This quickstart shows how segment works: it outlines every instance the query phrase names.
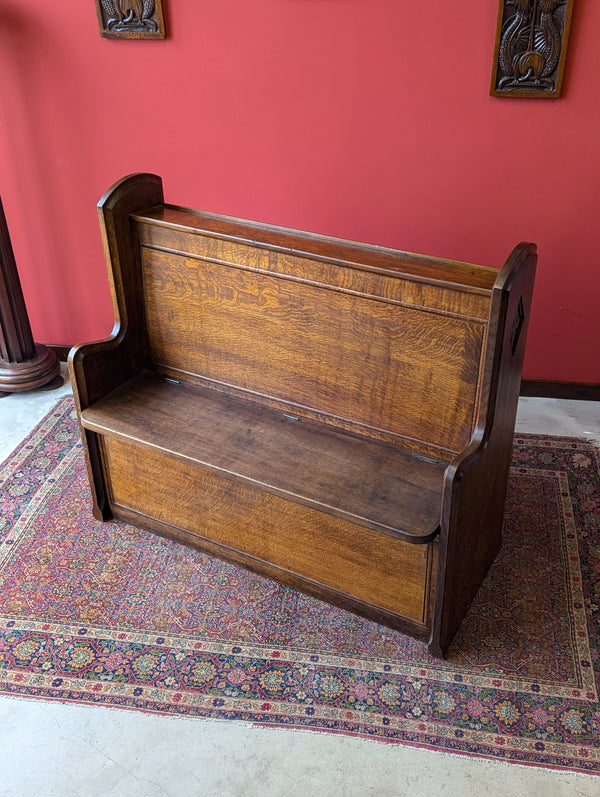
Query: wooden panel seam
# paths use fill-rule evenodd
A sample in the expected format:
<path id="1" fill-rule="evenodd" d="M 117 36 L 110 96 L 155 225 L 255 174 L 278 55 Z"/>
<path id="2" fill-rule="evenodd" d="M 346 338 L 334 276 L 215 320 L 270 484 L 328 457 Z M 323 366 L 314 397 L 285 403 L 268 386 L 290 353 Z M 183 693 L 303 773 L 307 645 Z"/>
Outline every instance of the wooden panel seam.
<path id="1" fill-rule="evenodd" d="M 267 406 L 281 407 L 300 412 L 313 419 L 322 419 L 333 426 L 359 435 L 363 434 L 376 435 L 377 439 L 403 445 L 421 451 L 438 452 L 441 459 L 453 459 L 457 454 L 459 449 L 452 449 L 401 434 L 355 420 L 323 411 L 303 404 L 256 391 L 172 366 L 158 361 L 151 361 L 149 368 L 168 377 L 174 377 L 181 376 L 187 381 L 208 387 L 240 398 L 255 397 L 265 402 Z"/>
<path id="2" fill-rule="evenodd" d="M 83 428 L 98 435 L 137 446 L 178 462 L 197 467 L 202 470 L 267 493 L 293 503 L 298 503 L 312 510 L 336 517 L 344 521 L 388 536 L 399 541 L 413 545 L 426 545 L 439 535 L 440 527 L 425 535 L 412 534 L 408 531 L 389 526 L 384 523 L 328 505 L 298 494 L 292 493 L 284 489 L 256 480 L 251 477 L 217 466 L 206 460 L 195 459 L 183 454 L 167 449 L 144 438 L 115 432 L 110 428 L 88 421 L 82 416 Z"/>
<path id="3" fill-rule="evenodd" d="M 140 248 L 170 254 L 192 260 L 196 260 L 230 268 L 267 276 L 282 280 L 324 289 L 339 293 L 355 296 L 436 315 L 440 315 L 475 324 L 486 326 L 488 321 L 479 317 L 466 315 L 415 303 L 411 303 L 395 299 L 350 289 L 328 283 L 308 279 L 267 269 L 263 269 L 243 264 L 165 247 L 140 241 Z M 380 270 L 377 275 L 396 281 L 418 282 L 433 287 L 460 293 L 471 293 L 461 285 L 451 283 L 435 282 L 429 279 L 417 280 L 408 275 Z M 355 264 L 332 261 L 343 268 L 356 269 Z M 480 295 L 487 296 L 491 292 L 482 290 Z M 311 255 L 310 259 L 321 263 L 320 259 Z M 267 247 L 265 251 L 273 251 Z"/>
<path id="4" fill-rule="evenodd" d="M 406 621 L 417 628 L 420 632 L 425 633 L 429 631 L 429 625 L 407 614 L 403 614 L 359 598 L 349 593 L 310 578 L 292 570 L 287 570 L 267 560 L 248 554 L 241 550 L 225 545 L 210 538 L 168 523 L 119 503 L 111 500 L 111 504 L 114 509 L 119 510 L 126 516 L 131 515 L 153 522 L 165 529 L 170 529 L 177 533 L 181 533 L 191 542 L 197 541 L 200 546 L 204 543 L 228 553 L 233 557 L 245 559 L 248 563 L 247 567 L 252 568 L 253 561 L 259 566 L 257 570 L 266 570 L 275 571 L 284 575 L 288 574 L 299 581 L 304 583 L 315 591 L 326 591 L 332 595 L 339 596 L 341 604 L 348 598 L 354 602 L 379 611 L 383 610 L 387 614 L 396 618 L 400 621 Z M 429 597 L 429 592 L 425 592 L 423 616 L 426 616 Z"/>
<path id="5" fill-rule="evenodd" d="M 491 281 L 489 286 L 477 286 L 464 281 L 458 282 L 443 280 L 430 275 L 421 275 L 401 270 L 401 262 L 387 266 L 378 266 L 369 264 L 362 259 L 353 260 L 340 257 L 329 256 L 309 250 L 217 232 L 205 227 L 196 228 L 159 219 L 132 214 L 132 221 L 147 227 L 155 227 L 200 237 L 205 237 L 247 247 L 251 249 L 258 249 L 334 265 L 380 275 L 394 274 L 409 281 L 434 285 L 438 287 L 451 287 L 460 286 L 465 292 L 489 297 L 500 269 L 459 261 L 455 261 L 421 255 L 409 252 L 367 244 L 359 244 L 356 251 L 402 261 L 403 257 L 407 262 L 403 265 L 430 266 L 433 261 L 443 267 L 471 270 L 477 273 L 486 275 Z M 343 246 L 354 242 L 343 239 L 329 239 L 325 236 L 314 235 L 306 233 L 306 238 L 316 238 L 317 242 L 325 244 L 331 240 L 334 245 Z M 285 228 L 274 228 L 264 225 L 266 232 L 286 232 Z"/>

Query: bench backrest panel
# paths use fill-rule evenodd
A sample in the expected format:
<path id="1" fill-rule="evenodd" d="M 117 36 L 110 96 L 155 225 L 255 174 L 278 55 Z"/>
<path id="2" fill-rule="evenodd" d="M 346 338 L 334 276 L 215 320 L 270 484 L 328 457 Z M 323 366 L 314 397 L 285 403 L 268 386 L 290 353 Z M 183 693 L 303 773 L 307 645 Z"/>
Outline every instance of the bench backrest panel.
<path id="1" fill-rule="evenodd" d="M 244 391 L 298 413 L 324 417 L 335 423 L 377 436 L 395 438 L 451 456 L 467 445 L 474 429 L 491 292 L 480 285 L 472 286 L 404 276 L 401 271 L 374 269 L 269 244 L 250 243 L 196 230 L 192 232 L 137 218 L 136 230 L 140 245 L 147 330 L 152 361 L 160 369 Z M 489 274 L 477 278 L 489 281 Z"/>

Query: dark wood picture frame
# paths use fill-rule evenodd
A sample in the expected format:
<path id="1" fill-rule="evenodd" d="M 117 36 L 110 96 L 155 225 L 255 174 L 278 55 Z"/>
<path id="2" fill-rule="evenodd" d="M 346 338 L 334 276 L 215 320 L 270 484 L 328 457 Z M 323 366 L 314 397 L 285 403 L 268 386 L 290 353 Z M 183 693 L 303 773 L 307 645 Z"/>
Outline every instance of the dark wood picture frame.
<path id="1" fill-rule="evenodd" d="M 96 0 L 96 8 L 100 32 L 102 36 L 107 38 L 144 39 L 166 39 L 166 31 L 162 4 L 162 0 Z"/>
<path id="2" fill-rule="evenodd" d="M 569 32 L 573 10 L 574 0 L 500 0 L 499 5 L 490 95 L 500 97 L 555 98 L 560 97 L 563 81 Z"/>

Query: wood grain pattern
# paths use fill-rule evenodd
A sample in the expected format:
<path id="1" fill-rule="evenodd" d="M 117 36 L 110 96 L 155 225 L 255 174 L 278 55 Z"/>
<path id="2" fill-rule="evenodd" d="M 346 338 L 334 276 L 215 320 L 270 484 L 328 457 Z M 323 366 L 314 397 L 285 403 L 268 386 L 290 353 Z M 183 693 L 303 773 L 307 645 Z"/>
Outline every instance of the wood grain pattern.
<path id="1" fill-rule="evenodd" d="M 130 215 L 136 211 L 163 202 L 162 181 L 155 175 L 126 177 L 113 186 L 101 199 L 98 206 L 98 213 L 115 319 L 113 334 L 105 340 L 74 346 L 69 355 L 69 369 L 78 414 L 138 373 L 148 362 L 148 346 L 144 326 L 143 297 L 138 289 L 141 284 L 140 277 L 139 256 L 131 230 Z M 82 440 L 92 493 L 94 515 L 100 519 L 109 519 L 110 511 L 105 492 L 104 475 L 100 462 L 96 436 L 82 430 Z"/>
<path id="2" fill-rule="evenodd" d="M 63 381 L 59 374 L 60 364 L 55 352 L 49 348 L 34 342 L 3 206 L 0 199 L 0 398 L 8 394 L 27 391 L 44 386 L 55 387 L 62 385 Z"/>
<path id="3" fill-rule="evenodd" d="M 493 288 L 497 275 L 497 269 L 344 240 L 206 212 L 160 203 L 155 207 L 133 215 L 135 220 L 149 225 L 148 234 L 155 235 L 161 230 L 171 229 L 177 233 L 177 239 L 189 245 L 186 233 L 238 243 L 243 242 L 259 251 L 264 250 L 289 254 L 297 253 L 300 258 L 345 264 L 360 270 L 397 273 L 430 283 L 457 285 L 470 292 L 489 291 Z"/>
<path id="4" fill-rule="evenodd" d="M 291 281 L 300 281 L 358 294 L 440 311 L 466 318 L 471 317 L 486 321 L 488 316 L 490 293 L 498 273 L 496 269 L 482 269 L 480 273 L 475 267 L 441 261 L 439 270 L 432 268 L 432 260 L 374 247 L 348 251 L 337 242 L 335 250 L 326 257 L 324 246 L 320 239 L 306 253 L 293 246 L 309 248 L 307 240 L 293 238 L 288 241 L 290 248 L 279 245 L 267 246 L 268 235 L 261 241 L 247 241 L 245 237 L 232 238 L 232 230 L 229 235 L 217 235 L 207 224 L 194 228 L 152 223 L 153 215 L 135 215 L 136 233 L 143 248 L 154 249 L 176 256 L 181 255 L 198 260 L 276 275 Z M 198 214 L 188 213 L 188 224 L 197 223 Z M 178 211 L 178 219 L 183 222 L 183 211 Z M 260 231 L 250 228 L 245 235 Z"/>
<path id="5" fill-rule="evenodd" d="M 447 454 L 455 454 L 468 443 L 474 427 L 474 409 L 485 329 L 483 323 L 440 314 L 432 324 L 430 311 L 348 294 L 320 286 L 293 282 L 274 275 L 258 273 L 144 249 L 142 256 L 146 318 L 152 360 L 156 365 L 187 371 L 318 412 L 326 411 L 337 417 L 423 443 Z M 344 370 L 339 369 L 340 357 L 344 362 Z"/>
<path id="6" fill-rule="evenodd" d="M 395 251 L 164 205 L 159 177 L 139 174 L 119 182 L 101 201 L 99 208 L 116 320 L 114 334 L 106 340 L 74 349 L 70 362 L 97 517 L 118 517 L 225 558 L 427 641 L 433 655 L 443 655 L 500 545 L 504 499 L 536 262 L 535 245 L 519 244 L 500 270 Z"/>
<path id="7" fill-rule="evenodd" d="M 244 554 L 242 561 L 258 570 L 269 564 L 281 571 L 280 578 L 287 573 L 303 580 L 309 592 L 311 582 L 328 585 L 331 592 L 352 595 L 361 601 L 422 623 L 426 609 L 426 598 L 430 588 L 428 559 L 433 549 L 427 545 L 414 545 L 377 533 L 328 514 L 197 467 L 192 464 L 173 460 L 153 451 L 142 451 L 134 445 L 107 436 L 102 439 L 103 458 L 109 478 L 111 501 L 117 514 L 121 506 L 193 534 L 195 544 L 202 549 L 202 539 L 208 539 L 222 548 L 221 555 L 228 557 L 230 551 Z M 163 479 L 166 471 L 177 481 L 177 493 L 173 492 L 170 481 Z"/>
<path id="8" fill-rule="evenodd" d="M 442 655 L 447 649 L 464 615 L 501 545 L 503 513 L 511 456 L 521 374 L 537 258 L 534 246 L 522 246 L 513 251 L 499 279 L 492 298 L 490 342 L 486 355 L 480 416 L 471 444 L 446 470 L 442 514 L 442 533 L 440 541 L 440 557 L 444 564 L 438 574 L 435 620 L 430 641 L 430 649 L 434 655 Z M 522 326 L 515 347 L 513 332 L 518 323 Z"/>

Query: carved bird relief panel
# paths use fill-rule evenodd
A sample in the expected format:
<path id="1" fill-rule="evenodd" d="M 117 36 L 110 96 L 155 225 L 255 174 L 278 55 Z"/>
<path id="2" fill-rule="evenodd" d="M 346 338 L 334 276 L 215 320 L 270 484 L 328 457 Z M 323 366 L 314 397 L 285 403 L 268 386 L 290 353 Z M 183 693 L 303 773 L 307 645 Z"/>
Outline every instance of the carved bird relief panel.
<path id="1" fill-rule="evenodd" d="M 558 97 L 562 87 L 568 36 L 574 0 L 500 0 L 499 7 L 491 91 L 492 96 L 537 97 Z"/>
<path id="2" fill-rule="evenodd" d="M 154 38 L 165 39 L 166 35 L 162 7 L 162 0 L 96 0 L 96 8 L 101 35 L 110 38 Z"/>

